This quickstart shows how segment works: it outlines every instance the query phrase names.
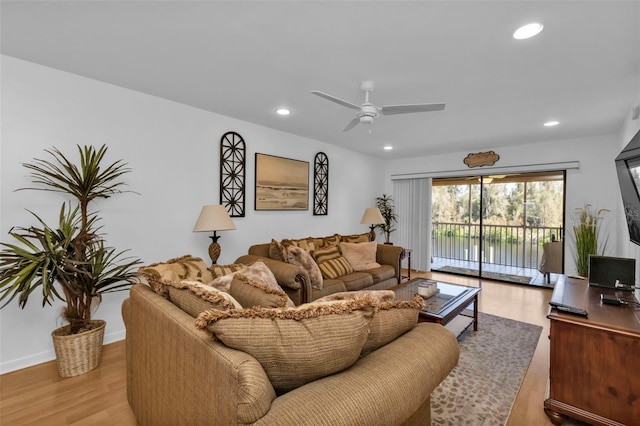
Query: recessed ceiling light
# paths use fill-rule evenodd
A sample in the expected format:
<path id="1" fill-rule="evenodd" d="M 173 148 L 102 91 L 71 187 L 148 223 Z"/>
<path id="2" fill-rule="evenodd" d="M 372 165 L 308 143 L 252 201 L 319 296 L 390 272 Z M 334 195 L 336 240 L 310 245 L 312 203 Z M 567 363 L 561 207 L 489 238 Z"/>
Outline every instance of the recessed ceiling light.
<path id="1" fill-rule="evenodd" d="M 290 114 L 290 110 L 285 108 L 280 108 L 276 110 L 276 112 L 278 115 L 282 115 L 285 116 Z"/>
<path id="2" fill-rule="evenodd" d="M 548 121 L 543 124 L 546 127 L 550 127 L 557 126 L 559 123 L 559 121 L 553 120 L 552 121 Z"/>
<path id="3" fill-rule="evenodd" d="M 539 23 L 531 23 L 518 28 L 513 34 L 513 38 L 520 40 L 530 38 L 535 36 L 541 32 L 543 28 L 543 25 Z"/>
<path id="4" fill-rule="evenodd" d="M 392 150 L 393 148 L 392 146 L 388 145 L 386 147 L 385 145 L 383 149 L 386 150 Z"/>

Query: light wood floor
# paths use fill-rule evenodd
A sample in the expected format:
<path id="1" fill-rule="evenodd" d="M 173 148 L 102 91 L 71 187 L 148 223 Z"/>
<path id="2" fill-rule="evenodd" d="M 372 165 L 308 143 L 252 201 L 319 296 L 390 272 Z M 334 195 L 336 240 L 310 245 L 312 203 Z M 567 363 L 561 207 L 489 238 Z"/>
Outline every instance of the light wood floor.
<path id="1" fill-rule="evenodd" d="M 0 376 L 0 425 L 116 425 L 120 426 L 135 425 L 135 419 L 127 403 L 126 390 L 124 341 L 105 345 L 101 365 L 93 371 L 82 376 L 64 379 L 57 375 L 55 362 L 42 364 Z M 533 425 L 538 426 L 552 425 L 544 413 L 543 406 L 549 363 L 549 326 L 546 317 L 552 290 L 498 283 L 483 280 L 479 301 L 479 310 L 486 313 L 544 326 L 539 343 L 514 405 L 507 426 Z M 438 273 L 412 273 L 412 278 L 416 276 L 432 277 L 444 281 L 473 286 L 480 286 L 480 280 Z"/>

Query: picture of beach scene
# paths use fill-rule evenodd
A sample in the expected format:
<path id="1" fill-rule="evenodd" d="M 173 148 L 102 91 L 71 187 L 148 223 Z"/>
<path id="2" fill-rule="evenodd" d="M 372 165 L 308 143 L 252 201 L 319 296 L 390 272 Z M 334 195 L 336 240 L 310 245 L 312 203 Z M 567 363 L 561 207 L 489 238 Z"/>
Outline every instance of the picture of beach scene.
<path id="1" fill-rule="evenodd" d="M 256 176 L 255 199 L 255 210 L 309 210 L 309 163 L 302 161 L 256 153 Z"/>

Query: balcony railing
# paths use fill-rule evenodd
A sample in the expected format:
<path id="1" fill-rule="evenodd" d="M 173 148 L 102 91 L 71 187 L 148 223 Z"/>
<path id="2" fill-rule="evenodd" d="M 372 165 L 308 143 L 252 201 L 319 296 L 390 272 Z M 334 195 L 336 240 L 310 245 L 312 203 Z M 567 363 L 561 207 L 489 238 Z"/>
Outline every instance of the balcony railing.
<path id="1" fill-rule="evenodd" d="M 482 232 L 483 245 L 481 250 L 480 238 L 481 234 L 479 224 L 469 224 L 434 222 L 432 226 L 432 251 L 434 257 L 528 268 L 537 268 L 542 255 L 542 244 L 552 240 L 552 235 L 559 240 L 563 234 L 563 227 L 556 227 L 509 226 L 503 225 L 482 225 Z"/>

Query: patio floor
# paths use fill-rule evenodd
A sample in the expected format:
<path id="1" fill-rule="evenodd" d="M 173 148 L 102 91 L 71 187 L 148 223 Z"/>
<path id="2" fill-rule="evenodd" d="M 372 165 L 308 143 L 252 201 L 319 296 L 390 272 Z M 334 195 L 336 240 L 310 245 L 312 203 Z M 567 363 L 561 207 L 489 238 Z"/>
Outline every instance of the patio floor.
<path id="1" fill-rule="evenodd" d="M 553 288 L 558 279 L 559 274 L 550 274 L 550 283 L 546 283 L 543 274 L 536 269 L 501 265 L 488 263 L 482 263 L 482 268 L 483 274 L 486 273 L 491 276 L 486 278 L 524 285 Z M 463 270 L 472 270 L 477 272 L 479 268 L 479 262 L 467 261 L 433 257 L 432 262 L 431 271 L 437 271 L 446 267 L 450 267 L 440 272 L 456 273 L 466 275 Z M 524 277 L 531 277 L 528 283 Z M 455 270 L 461 270 L 459 273 Z M 496 276 L 492 274 L 501 274 Z"/>

